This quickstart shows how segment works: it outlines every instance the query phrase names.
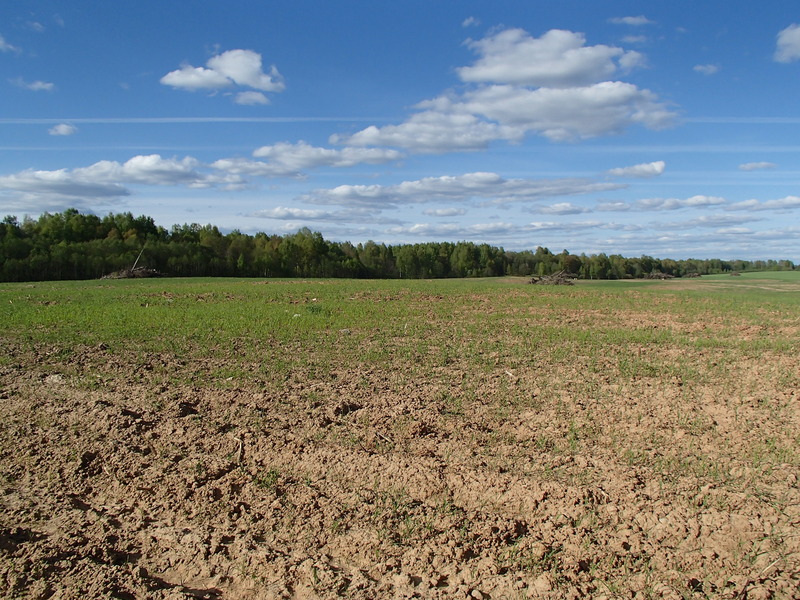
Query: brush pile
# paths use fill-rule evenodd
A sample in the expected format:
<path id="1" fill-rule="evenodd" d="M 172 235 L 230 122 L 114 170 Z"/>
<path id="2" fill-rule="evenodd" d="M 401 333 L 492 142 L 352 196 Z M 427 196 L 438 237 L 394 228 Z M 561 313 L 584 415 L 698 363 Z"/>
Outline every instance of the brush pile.
<path id="1" fill-rule="evenodd" d="M 164 275 L 157 270 L 145 267 L 136 267 L 129 269 L 125 269 L 113 272 L 102 277 L 102 279 L 119 279 L 142 278 L 164 277 Z"/>
<path id="2" fill-rule="evenodd" d="M 530 284 L 551 285 L 574 285 L 574 280 L 578 276 L 563 270 L 552 275 L 536 276 L 531 277 Z"/>

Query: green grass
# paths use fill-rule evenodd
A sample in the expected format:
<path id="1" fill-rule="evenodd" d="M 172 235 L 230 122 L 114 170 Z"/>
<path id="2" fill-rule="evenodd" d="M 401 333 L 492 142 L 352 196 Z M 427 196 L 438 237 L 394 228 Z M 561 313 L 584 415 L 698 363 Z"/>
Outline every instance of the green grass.
<path id="1" fill-rule="evenodd" d="M 767 329 L 782 324 L 797 324 L 800 317 L 800 294 L 786 293 L 800 284 L 800 272 L 748 273 L 739 278 L 720 276 L 681 281 L 677 288 L 672 282 L 581 282 L 575 287 L 546 287 L 518 285 L 499 280 L 400 281 L 176 279 L 68 282 L 0 285 L 0 318 L 4 327 L 3 338 L 21 344 L 106 345 L 150 352 L 173 352 L 190 347 L 200 350 L 224 350 L 234 344 L 247 355 L 277 345 L 314 343 L 316 348 L 365 349 L 374 361 L 391 360 L 396 350 L 417 355 L 435 353 L 445 365 L 449 354 L 466 354 L 475 358 L 483 352 L 526 354 L 543 345 L 566 358 L 577 349 L 590 353 L 613 345 L 691 343 L 693 336 L 659 324 L 716 323 L 714 334 L 701 336 L 700 345 L 727 345 L 742 338 L 732 327 L 764 327 L 747 343 L 758 352 L 792 342 Z M 450 322 L 452 338 L 445 340 L 426 339 L 425 332 L 433 326 Z M 769 290 L 760 284 L 769 281 Z"/>

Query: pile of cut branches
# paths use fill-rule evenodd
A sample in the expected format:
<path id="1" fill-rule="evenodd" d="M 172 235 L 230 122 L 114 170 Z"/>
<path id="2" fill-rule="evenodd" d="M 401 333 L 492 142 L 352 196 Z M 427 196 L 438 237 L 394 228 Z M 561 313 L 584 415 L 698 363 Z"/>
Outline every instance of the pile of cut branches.
<path id="1" fill-rule="evenodd" d="M 563 270 L 552 275 L 536 276 L 531 277 L 530 284 L 551 285 L 574 285 L 574 280 L 578 276 Z"/>
<path id="2" fill-rule="evenodd" d="M 165 275 L 155 269 L 144 267 L 135 267 L 137 268 L 125 269 L 108 274 L 103 276 L 102 279 L 117 279 L 140 278 L 144 278 L 161 277 Z"/>

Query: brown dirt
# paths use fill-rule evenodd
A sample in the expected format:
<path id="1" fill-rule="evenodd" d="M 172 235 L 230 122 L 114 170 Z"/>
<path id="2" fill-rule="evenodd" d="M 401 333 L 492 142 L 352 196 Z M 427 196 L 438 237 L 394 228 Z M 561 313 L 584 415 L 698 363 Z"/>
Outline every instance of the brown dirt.
<path id="1" fill-rule="evenodd" d="M 212 359 L 152 356 L 146 361 L 103 346 L 64 353 L 64 348 L 8 349 L 12 363 L 0 368 L 0 594 L 18 598 L 243 598 L 749 598 L 800 598 L 800 503 L 796 448 L 800 419 L 797 391 L 785 380 L 798 381 L 798 364 L 789 356 L 738 356 L 732 364 L 723 353 L 699 349 L 690 357 L 663 346 L 644 346 L 624 355 L 640 362 L 627 368 L 613 347 L 604 358 L 572 356 L 569 363 L 522 367 L 501 352 L 486 355 L 485 371 L 476 374 L 455 352 L 423 378 L 401 363 L 394 370 L 366 367 L 294 370 L 280 388 L 237 387 L 237 382 L 202 377 L 237 359 L 235 349 Z M 664 363 L 665 358 L 696 364 L 697 380 L 650 372 L 647 365 Z"/>

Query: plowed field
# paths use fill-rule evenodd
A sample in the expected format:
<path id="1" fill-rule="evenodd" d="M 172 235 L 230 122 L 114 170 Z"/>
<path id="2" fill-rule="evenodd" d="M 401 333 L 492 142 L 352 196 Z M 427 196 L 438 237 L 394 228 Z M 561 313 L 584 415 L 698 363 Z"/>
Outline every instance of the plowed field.
<path id="1" fill-rule="evenodd" d="M 11 598 L 230 599 L 317 598 L 800 598 L 800 307 L 797 281 L 749 276 L 662 282 L 581 283 L 571 288 L 550 288 L 507 281 L 398 282 L 163 280 L 0 285 L 0 595 Z"/>

